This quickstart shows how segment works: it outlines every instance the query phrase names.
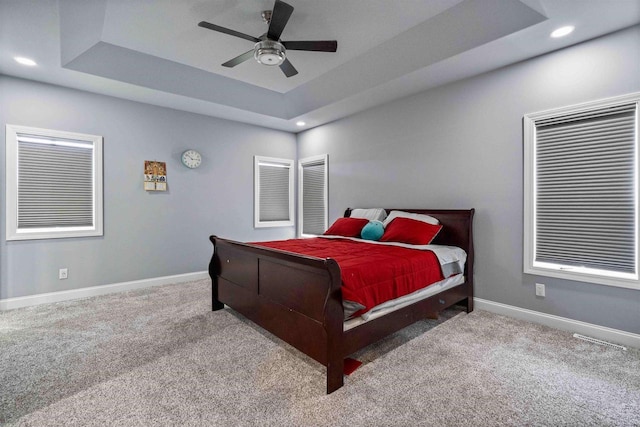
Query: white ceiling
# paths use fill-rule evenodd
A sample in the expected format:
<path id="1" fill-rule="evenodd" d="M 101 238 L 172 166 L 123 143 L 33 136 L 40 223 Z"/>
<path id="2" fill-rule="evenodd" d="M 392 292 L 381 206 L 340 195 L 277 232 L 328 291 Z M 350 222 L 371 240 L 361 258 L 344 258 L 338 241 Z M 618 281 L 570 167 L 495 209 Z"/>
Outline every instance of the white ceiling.
<path id="1" fill-rule="evenodd" d="M 640 23 L 640 0 L 285 0 L 295 8 L 282 36 L 283 40 L 338 40 L 337 53 L 287 51 L 287 56 L 300 73 L 287 79 L 278 67 L 268 67 L 251 60 L 232 68 L 221 67 L 222 63 L 252 48 L 252 42 L 196 26 L 202 20 L 257 37 L 267 31 L 259 13 L 274 6 L 271 0 L 0 0 L 0 73 L 294 132 L 335 120 L 382 103 L 513 63 Z M 577 31 L 562 39 L 550 39 L 549 32 L 562 25 L 575 25 Z M 13 61 L 14 56 L 26 56 L 38 62 L 37 67 L 24 67 Z M 300 119 L 308 123 L 301 129 L 294 124 Z"/>

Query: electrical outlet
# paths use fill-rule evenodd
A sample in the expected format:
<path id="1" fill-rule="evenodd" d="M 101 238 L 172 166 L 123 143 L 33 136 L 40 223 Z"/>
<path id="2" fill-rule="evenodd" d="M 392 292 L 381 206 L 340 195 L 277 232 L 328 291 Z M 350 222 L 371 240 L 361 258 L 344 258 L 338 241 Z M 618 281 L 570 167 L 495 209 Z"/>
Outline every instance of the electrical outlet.
<path id="1" fill-rule="evenodd" d="M 66 268 L 63 268 L 59 269 L 59 278 L 60 280 L 67 279 L 68 277 L 68 269 Z"/>
<path id="2" fill-rule="evenodd" d="M 536 283 L 535 287 L 536 295 L 536 296 L 545 297 L 545 286 L 544 284 Z"/>

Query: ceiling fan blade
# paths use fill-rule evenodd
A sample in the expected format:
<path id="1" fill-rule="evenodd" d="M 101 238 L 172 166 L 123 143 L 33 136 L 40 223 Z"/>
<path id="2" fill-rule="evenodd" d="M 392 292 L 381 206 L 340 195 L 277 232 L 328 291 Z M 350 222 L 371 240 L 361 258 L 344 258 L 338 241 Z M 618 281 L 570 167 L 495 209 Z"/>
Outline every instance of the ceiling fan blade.
<path id="1" fill-rule="evenodd" d="M 267 37 L 272 40 L 278 41 L 294 9 L 291 5 L 279 0 L 276 0 L 274 6 L 269 27 L 267 34 Z"/>
<path id="2" fill-rule="evenodd" d="M 245 39 L 256 43 L 260 41 L 260 39 L 240 32 L 222 27 L 205 21 L 201 21 L 198 26 L 212 30 Z"/>
<path id="3" fill-rule="evenodd" d="M 252 49 L 248 51 L 222 64 L 222 66 L 231 68 L 252 58 L 253 58 L 254 54 L 254 50 Z"/>
<path id="4" fill-rule="evenodd" d="M 283 41 L 282 43 L 287 50 L 317 51 L 328 52 L 337 52 L 337 40 L 326 40 L 324 41 Z"/>
<path id="5" fill-rule="evenodd" d="M 280 69 L 283 71 L 286 76 L 287 77 L 291 77 L 297 74 L 298 74 L 298 72 L 288 59 L 285 59 L 283 63 L 279 65 Z"/>

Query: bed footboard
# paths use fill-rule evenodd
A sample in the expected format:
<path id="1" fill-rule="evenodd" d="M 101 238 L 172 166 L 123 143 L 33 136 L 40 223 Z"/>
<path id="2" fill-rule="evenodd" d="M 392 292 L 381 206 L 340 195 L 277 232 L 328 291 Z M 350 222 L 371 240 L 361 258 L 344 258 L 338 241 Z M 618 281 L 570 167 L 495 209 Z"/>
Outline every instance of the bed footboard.
<path id="1" fill-rule="evenodd" d="M 262 327 L 327 367 L 327 393 L 331 392 L 343 386 L 342 328 L 343 310 L 342 304 L 340 270 L 338 265 L 333 259 L 321 259 L 268 249 L 211 236 L 210 239 L 214 246 L 214 254 L 208 267 L 212 280 L 212 310 L 218 310 L 227 305 Z"/>

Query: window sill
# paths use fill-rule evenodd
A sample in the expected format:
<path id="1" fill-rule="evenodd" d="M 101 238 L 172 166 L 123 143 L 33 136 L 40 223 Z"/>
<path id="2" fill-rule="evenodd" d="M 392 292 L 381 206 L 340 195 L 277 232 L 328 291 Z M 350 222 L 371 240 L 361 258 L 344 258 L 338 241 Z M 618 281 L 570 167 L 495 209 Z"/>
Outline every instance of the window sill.
<path id="1" fill-rule="evenodd" d="M 603 285 L 631 289 L 640 290 L 640 280 L 637 278 L 624 278 L 610 277 L 599 275 L 567 270 L 562 270 L 559 268 L 547 268 L 526 266 L 524 269 L 524 273 L 533 275 L 557 278 L 562 279 Z"/>

